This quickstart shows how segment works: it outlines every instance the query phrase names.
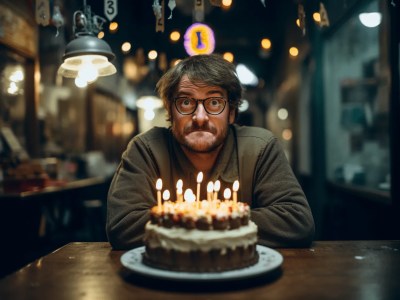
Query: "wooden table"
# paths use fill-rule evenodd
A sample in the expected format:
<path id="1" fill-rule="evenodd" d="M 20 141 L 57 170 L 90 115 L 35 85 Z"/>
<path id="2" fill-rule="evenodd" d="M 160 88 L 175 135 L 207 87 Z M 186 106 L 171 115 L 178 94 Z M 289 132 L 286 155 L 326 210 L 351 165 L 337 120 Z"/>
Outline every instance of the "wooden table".
<path id="1" fill-rule="evenodd" d="M 42 198 L 51 195 L 55 195 L 66 192 L 71 191 L 81 190 L 94 187 L 104 185 L 107 181 L 107 179 L 103 177 L 93 177 L 89 178 L 85 178 L 66 181 L 54 181 L 54 183 L 49 183 L 43 188 L 37 190 L 31 191 L 26 191 L 9 193 L 5 193 L 0 188 L 0 200 L 5 201 L 14 200 L 12 201 L 21 200 L 30 200 L 36 198 Z"/>
<path id="2" fill-rule="evenodd" d="M 112 251 L 108 243 L 71 243 L 0 280 L 0 299 L 121 299 L 258 299 L 262 298 L 277 299 L 400 299 L 400 241 L 318 241 L 309 249 L 277 249 L 284 257 L 283 265 L 278 271 L 251 280 L 198 284 L 187 284 L 161 281 L 157 279 L 138 276 L 123 267 L 119 261 L 123 251 Z"/>
<path id="3" fill-rule="evenodd" d="M 0 248 L 0 277 L 23 266 L 33 259 L 66 242 L 77 240 L 79 238 L 67 238 L 81 228 L 89 217 L 83 213 L 88 211 L 84 206 L 85 200 L 101 200 L 105 202 L 110 179 L 102 177 L 95 177 L 74 180 L 49 186 L 39 190 L 16 193 L 3 193 L 0 189 L 0 234 L 2 246 Z M 104 221 L 97 217 L 98 227 L 105 228 Z M 91 221 L 92 226 L 97 226 L 95 221 Z M 45 244 L 46 251 L 42 250 Z"/>

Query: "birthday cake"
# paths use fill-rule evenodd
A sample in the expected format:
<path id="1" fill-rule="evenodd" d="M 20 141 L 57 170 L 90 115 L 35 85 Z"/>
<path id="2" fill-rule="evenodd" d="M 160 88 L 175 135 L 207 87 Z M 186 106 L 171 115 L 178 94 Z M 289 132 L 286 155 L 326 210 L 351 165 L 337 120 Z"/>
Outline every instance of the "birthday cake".
<path id="1" fill-rule="evenodd" d="M 150 214 L 150 219 L 146 225 L 144 238 L 145 250 L 142 262 L 153 267 L 175 271 L 198 272 L 217 272 L 243 268 L 255 264 L 258 260 L 258 254 L 256 250 L 257 238 L 257 226 L 250 219 L 250 209 L 248 204 L 231 200 L 209 199 L 208 200 L 196 201 L 164 201 L 151 209 Z"/>

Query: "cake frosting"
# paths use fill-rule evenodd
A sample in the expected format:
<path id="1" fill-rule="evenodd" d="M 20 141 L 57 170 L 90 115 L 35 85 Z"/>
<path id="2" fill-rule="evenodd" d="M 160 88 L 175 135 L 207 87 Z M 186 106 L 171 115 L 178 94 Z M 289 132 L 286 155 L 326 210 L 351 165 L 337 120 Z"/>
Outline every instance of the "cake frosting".
<path id="1" fill-rule="evenodd" d="M 248 225 L 231 230 L 210 230 L 206 231 L 197 229 L 188 230 L 185 228 L 167 228 L 159 226 L 155 224 L 147 223 L 145 228 L 146 234 L 147 246 L 154 248 L 161 247 L 165 249 L 171 249 L 184 252 L 188 252 L 193 250 L 208 251 L 212 249 L 221 249 L 221 253 L 225 253 L 228 248 L 234 249 L 241 246 L 246 248 L 257 243 L 257 226 L 251 220 Z"/>
<path id="2" fill-rule="evenodd" d="M 250 220 L 250 207 L 245 203 L 229 200 L 204 200 L 200 202 L 167 201 L 152 208 L 150 212 L 150 219 L 145 227 L 144 243 L 146 248 L 143 263 L 160 268 L 179 271 L 202 272 L 211 272 L 235 269 L 250 266 L 258 261 L 258 255 L 256 251 L 257 237 L 257 225 Z"/>

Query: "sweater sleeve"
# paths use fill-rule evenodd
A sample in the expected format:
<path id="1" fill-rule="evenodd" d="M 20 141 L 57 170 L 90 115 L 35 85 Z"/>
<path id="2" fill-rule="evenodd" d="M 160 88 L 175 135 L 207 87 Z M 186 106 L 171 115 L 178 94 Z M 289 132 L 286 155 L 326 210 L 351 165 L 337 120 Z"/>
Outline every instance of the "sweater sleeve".
<path id="1" fill-rule="evenodd" d="M 259 243 L 271 247 L 306 247 L 311 244 L 315 230 L 314 222 L 312 214 L 306 198 L 293 172 L 277 139 L 273 137 L 262 151 L 256 165 L 254 183 L 254 190 L 251 217 L 254 222 L 258 225 L 259 235 Z"/>
<path id="2" fill-rule="evenodd" d="M 112 180 L 108 194 L 107 205 L 107 214 L 106 231 L 108 239 L 113 249 L 129 249 L 141 245 L 144 232 L 144 227 L 149 218 L 149 214 L 150 208 L 156 204 L 155 197 L 156 193 L 154 184 L 158 174 L 157 167 L 154 162 L 148 149 L 140 138 L 134 138 L 129 144 L 123 155 L 119 166 Z"/>

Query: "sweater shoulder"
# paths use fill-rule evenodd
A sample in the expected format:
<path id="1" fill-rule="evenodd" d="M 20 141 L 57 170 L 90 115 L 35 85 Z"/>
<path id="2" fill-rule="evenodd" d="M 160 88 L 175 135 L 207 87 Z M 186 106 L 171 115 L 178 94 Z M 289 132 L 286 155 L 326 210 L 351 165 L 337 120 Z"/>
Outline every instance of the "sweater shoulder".
<path id="1" fill-rule="evenodd" d="M 234 125 L 234 129 L 239 142 L 241 141 L 248 142 L 257 142 L 267 144 L 272 140 L 276 138 L 275 137 L 272 132 L 264 128 L 249 126 L 244 126 Z"/>
<path id="2" fill-rule="evenodd" d="M 154 127 L 149 130 L 140 134 L 136 135 L 133 139 L 137 141 L 141 141 L 146 144 L 147 144 L 162 140 L 167 140 L 169 132 L 169 129 L 168 129 L 164 127 Z"/>

